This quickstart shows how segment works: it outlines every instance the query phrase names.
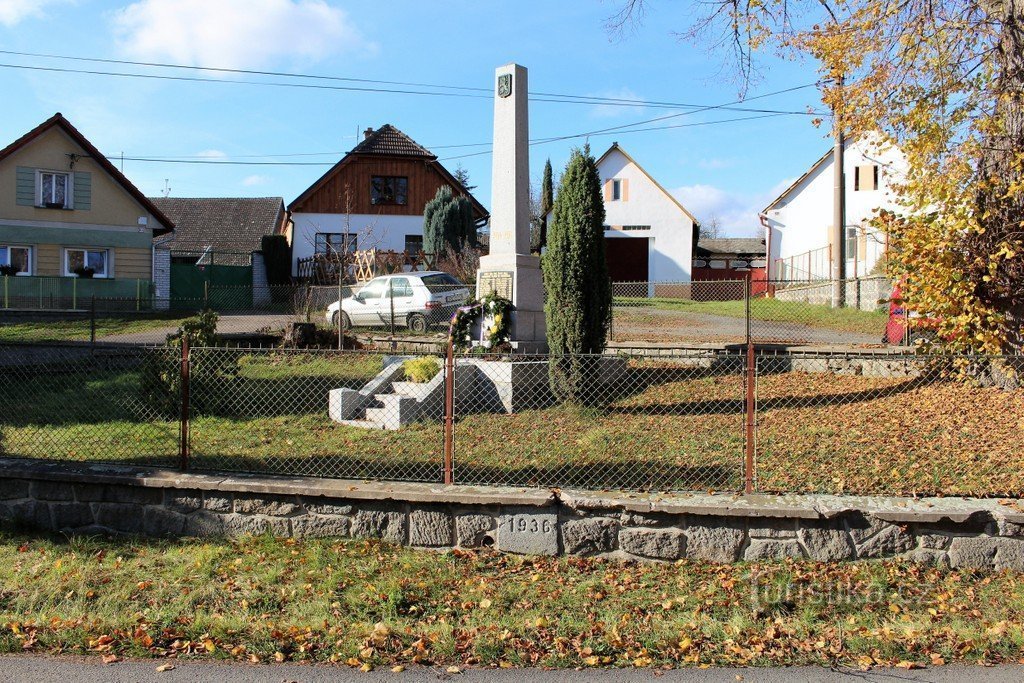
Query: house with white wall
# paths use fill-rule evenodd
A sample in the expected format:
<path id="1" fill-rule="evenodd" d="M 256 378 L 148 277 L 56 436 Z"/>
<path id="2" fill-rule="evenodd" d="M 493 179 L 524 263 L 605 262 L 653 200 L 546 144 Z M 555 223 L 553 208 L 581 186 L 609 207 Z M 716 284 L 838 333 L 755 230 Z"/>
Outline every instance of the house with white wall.
<path id="1" fill-rule="evenodd" d="M 366 129 L 363 140 L 287 206 L 293 220 L 292 239 L 293 275 L 299 275 L 299 261 L 313 256 L 372 249 L 416 253 L 423 247 L 423 210 L 441 186 L 449 185 L 455 194 L 467 197 L 472 204 L 474 217 L 479 226 L 488 221 L 488 212 L 472 195 L 437 159 L 435 155 L 389 123 L 376 129 Z"/>
<path id="2" fill-rule="evenodd" d="M 686 208 L 649 174 L 616 142 L 596 161 L 603 188 L 606 217 L 605 236 L 609 274 L 613 282 L 687 282 L 691 281 L 693 242 L 699 222 Z"/>
<path id="3" fill-rule="evenodd" d="M 769 258 L 769 278 L 774 280 L 805 281 L 830 279 L 833 254 L 837 258 L 840 250 L 832 242 L 834 195 L 834 154 L 830 149 L 761 212 Z M 893 145 L 868 135 L 847 140 L 844 148 L 845 216 L 844 234 L 846 259 L 845 272 L 848 279 L 870 275 L 886 250 L 886 235 L 869 224 L 879 210 L 901 211 L 902 207 L 894 187 L 904 177 L 907 167 L 905 156 Z"/>

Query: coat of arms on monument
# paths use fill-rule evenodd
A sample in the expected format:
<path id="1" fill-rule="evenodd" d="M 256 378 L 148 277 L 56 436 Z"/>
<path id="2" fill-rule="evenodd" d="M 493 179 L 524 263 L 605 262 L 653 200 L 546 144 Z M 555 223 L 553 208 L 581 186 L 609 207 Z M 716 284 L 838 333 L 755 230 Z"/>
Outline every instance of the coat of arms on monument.
<path id="1" fill-rule="evenodd" d="M 497 92 L 500 97 L 504 98 L 510 96 L 512 91 L 512 74 L 502 74 L 498 76 L 498 81 Z"/>

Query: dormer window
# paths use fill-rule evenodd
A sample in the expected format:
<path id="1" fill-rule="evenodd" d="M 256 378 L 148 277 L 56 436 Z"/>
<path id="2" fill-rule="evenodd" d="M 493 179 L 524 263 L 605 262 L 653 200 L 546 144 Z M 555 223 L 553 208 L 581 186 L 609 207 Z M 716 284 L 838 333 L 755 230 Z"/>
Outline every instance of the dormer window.
<path id="1" fill-rule="evenodd" d="M 64 209 L 71 208 L 69 186 L 70 188 L 70 174 L 66 173 L 47 171 L 38 171 L 39 207 Z"/>

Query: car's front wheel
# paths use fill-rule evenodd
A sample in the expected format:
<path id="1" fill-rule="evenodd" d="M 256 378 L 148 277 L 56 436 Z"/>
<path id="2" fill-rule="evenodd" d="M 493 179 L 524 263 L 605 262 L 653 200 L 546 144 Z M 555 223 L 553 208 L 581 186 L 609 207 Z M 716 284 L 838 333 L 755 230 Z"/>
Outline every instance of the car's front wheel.
<path id="1" fill-rule="evenodd" d="M 407 320 L 407 326 L 410 331 L 417 333 L 423 333 L 427 331 L 427 318 L 421 314 L 411 314 Z"/>
<path id="2" fill-rule="evenodd" d="M 341 311 L 337 311 L 333 314 L 332 323 L 335 328 L 337 328 L 339 320 L 339 315 L 340 313 L 341 326 L 342 330 L 348 331 L 352 326 L 351 320 L 347 313 Z"/>

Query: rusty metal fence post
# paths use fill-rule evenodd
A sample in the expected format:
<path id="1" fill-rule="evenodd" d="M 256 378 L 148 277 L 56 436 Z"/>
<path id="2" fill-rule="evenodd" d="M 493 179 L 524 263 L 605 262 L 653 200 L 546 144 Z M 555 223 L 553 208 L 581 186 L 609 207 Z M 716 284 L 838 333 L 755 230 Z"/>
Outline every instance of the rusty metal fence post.
<path id="1" fill-rule="evenodd" d="M 454 346 L 452 337 L 449 335 L 444 366 L 445 380 L 443 438 L 443 480 L 445 484 L 454 484 L 453 470 L 454 431 L 454 386 L 455 382 L 454 371 Z"/>
<path id="2" fill-rule="evenodd" d="M 190 354 L 187 334 L 182 336 L 182 341 L 180 365 L 181 397 L 180 436 L 180 466 L 182 470 L 187 470 L 189 465 L 190 451 L 189 421 L 190 415 Z"/>
<path id="3" fill-rule="evenodd" d="M 749 276 L 746 281 L 745 302 L 746 334 L 745 399 L 745 442 L 744 487 L 745 493 L 752 493 L 754 489 L 755 444 L 756 398 L 756 359 L 751 330 L 751 280 Z"/>

